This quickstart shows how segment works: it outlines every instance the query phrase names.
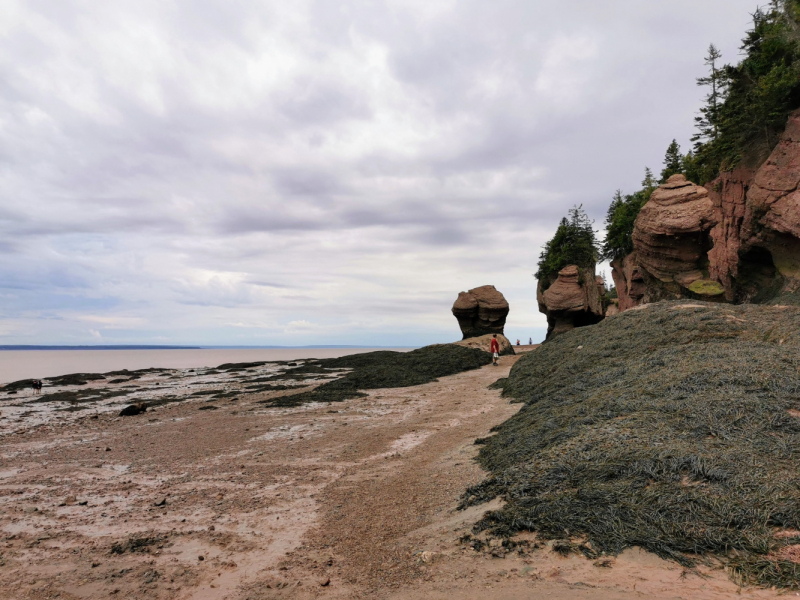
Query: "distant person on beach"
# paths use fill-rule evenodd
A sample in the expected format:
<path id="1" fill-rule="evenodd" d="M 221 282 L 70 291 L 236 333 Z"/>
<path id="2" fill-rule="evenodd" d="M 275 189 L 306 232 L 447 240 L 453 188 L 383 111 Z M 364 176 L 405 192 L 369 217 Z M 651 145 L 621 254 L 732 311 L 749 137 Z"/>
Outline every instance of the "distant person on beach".
<path id="1" fill-rule="evenodd" d="M 32 386 L 34 394 L 34 395 L 38 395 L 41 391 L 42 387 L 42 381 L 40 380 L 33 380 L 32 382 Z"/>
<path id="2" fill-rule="evenodd" d="M 532 345 L 532 338 L 529 338 L 529 345 Z"/>
<path id="3" fill-rule="evenodd" d="M 520 346 L 520 341 L 521 340 L 517 339 L 516 344 L 518 346 Z"/>
<path id="4" fill-rule="evenodd" d="M 498 365 L 499 351 L 499 344 L 496 337 L 496 334 L 493 334 L 490 346 L 490 351 L 493 356 L 493 365 L 496 366 Z"/>

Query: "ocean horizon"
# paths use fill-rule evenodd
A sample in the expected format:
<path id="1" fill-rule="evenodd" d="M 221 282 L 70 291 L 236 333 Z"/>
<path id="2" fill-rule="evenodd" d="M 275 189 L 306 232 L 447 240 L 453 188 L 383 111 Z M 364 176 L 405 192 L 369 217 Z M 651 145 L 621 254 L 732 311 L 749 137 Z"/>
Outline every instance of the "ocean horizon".
<path id="1" fill-rule="evenodd" d="M 154 347 L 44 346 L 27 346 L 23 348 L 0 347 L 3 351 L 0 363 L 0 385 L 26 379 L 43 379 L 74 373 L 105 373 L 127 369 L 131 371 L 150 368 L 182 369 L 215 367 L 225 363 L 289 361 L 312 358 L 331 358 L 379 350 L 409 351 L 414 347 L 332 346 L 319 345 L 300 347 Z"/>
<path id="2" fill-rule="evenodd" d="M 371 348 L 376 349 L 399 348 L 407 349 L 419 346 L 373 346 L 337 344 L 300 345 L 296 346 L 278 345 L 133 345 L 119 344 L 117 345 L 0 345 L 0 351 L 50 350 L 168 350 L 235 349 L 336 349 Z"/>

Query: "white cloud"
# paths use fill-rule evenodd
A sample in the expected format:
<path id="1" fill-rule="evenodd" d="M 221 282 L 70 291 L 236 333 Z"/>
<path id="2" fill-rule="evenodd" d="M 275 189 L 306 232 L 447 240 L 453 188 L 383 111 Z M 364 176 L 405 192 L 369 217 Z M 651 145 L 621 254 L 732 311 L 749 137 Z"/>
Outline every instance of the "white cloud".
<path id="1" fill-rule="evenodd" d="M 489 283 L 496 285 L 510 301 L 509 336 L 540 337 L 545 323 L 536 306 L 533 274 L 541 245 L 570 206 L 582 203 L 599 222 L 615 189 L 637 186 L 646 163 L 656 169 L 670 139 L 688 140 L 701 93 L 694 85 L 708 43 L 714 41 L 732 61 L 752 7 L 750 0 L 676 1 L 672 3 L 590 2 L 534 3 L 521 0 L 408 1 L 191 2 L 90 3 L 77 0 L 44 0 L 38 3 L 2 2 L 0 10 L 0 343 L 83 343 L 92 336 L 85 327 L 94 323 L 106 343 L 302 344 L 313 343 L 416 344 L 453 339 L 459 332 L 449 309 L 459 290 Z"/>

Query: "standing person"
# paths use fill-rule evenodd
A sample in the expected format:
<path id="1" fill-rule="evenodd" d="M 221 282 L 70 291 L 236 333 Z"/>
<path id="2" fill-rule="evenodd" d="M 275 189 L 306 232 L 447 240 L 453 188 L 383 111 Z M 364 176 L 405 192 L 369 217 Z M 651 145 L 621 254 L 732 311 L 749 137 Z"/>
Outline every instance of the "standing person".
<path id="1" fill-rule="evenodd" d="M 496 366 L 498 365 L 499 351 L 499 344 L 496 337 L 496 334 L 493 334 L 490 346 L 490 351 L 493 356 L 493 365 Z"/>
<path id="2" fill-rule="evenodd" d="M 529 338 L 529 345 L 532 345 L 532 338 Z"/>

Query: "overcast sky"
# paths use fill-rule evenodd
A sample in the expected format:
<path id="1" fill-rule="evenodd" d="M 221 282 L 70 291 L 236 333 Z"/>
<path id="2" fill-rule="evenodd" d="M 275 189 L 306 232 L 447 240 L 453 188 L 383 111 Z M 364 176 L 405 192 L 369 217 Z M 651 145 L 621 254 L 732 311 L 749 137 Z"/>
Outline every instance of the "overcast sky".
<path id="1" fill-rule="evenodd" d="M 540 248 L 572 205 L 583 204 L 600 228 L 613 192 L 636 190 L 646 164 L 659 172 L 666 147 L 674 137 L 687 150 L 703 91 L 695 86 L 709 42 L 715 42 L 728 62 L 738 61 L 738 46 L 757 3 L 753 0 L 492 0 L 137 0 L 3 0 L 0 4 L 0 344 L 182 343 L 232 345 L 360 344 L 389 346 L 451 341 L 461 336 L 450 309 L 459 291 L 494 283 L 512 305 L 505 333 L 511 338 L 542 339 L 546 322 L 536 307 L 534 274 Z"/>

